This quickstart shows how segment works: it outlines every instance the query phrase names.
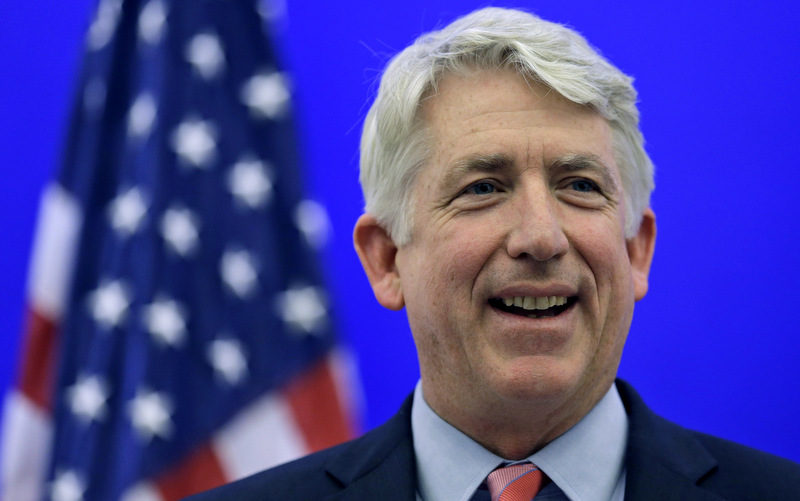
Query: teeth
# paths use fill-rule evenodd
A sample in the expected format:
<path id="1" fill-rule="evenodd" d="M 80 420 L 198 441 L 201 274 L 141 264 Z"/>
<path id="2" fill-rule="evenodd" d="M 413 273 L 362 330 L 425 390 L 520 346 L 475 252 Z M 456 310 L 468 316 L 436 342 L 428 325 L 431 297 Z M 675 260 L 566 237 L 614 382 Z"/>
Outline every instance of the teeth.
<path id="1" fill-rule="evenodd" d="M 554 306 L 560 306 L 567 303 L 567 298 L 563 296 L 545 296 L 541 297 L 523 296 L 502 298 L 503 303 L 507 306 L 513 306 L 528 310 L 544 310 Z"/>

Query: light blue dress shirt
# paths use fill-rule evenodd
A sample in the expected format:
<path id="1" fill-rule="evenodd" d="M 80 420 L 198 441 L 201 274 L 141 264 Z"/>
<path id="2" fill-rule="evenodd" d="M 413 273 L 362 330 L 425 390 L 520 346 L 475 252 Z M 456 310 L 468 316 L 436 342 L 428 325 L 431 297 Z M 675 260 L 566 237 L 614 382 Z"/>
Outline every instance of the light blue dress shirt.
<path id="1" fill-rule="evenodd" d="M 612 385 L 608 392 L 586 416 L 569 430 L 532 455 L 528 459 L 540 468 L 552 481 L 536 496 L 536 500 L 606 501 L 623 501 L 625 485 L 624 454 L 627 441 L 628 419 L 616 387 Z M 492 453 L 438 416 L 424 400 L 421 383 L 417 383 L 414 396 L 411 421 L 418 476 L 417 499 L 421 501 L 468 501 L 489 473 L 506 460 Z"/>

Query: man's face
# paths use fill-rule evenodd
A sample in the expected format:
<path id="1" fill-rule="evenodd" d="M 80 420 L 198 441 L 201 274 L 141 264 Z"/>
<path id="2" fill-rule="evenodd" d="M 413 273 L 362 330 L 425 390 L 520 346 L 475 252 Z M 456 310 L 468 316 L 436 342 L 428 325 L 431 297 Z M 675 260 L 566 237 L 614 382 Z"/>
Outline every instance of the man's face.
<path id="1" fill-rule="evenodd" d="M 432 139 L 432 154 L 416 179 L 412 195 L 414 216 L 411 242 L 396 249 L 389 296 L 375 293 L 385 306 L 405 306 L 417 347 L 426 401 L 448 420 L 459 421 L 453 413 L 479 413 L 530 402 L 547 403 L 556 408 L 591 406 L 604 394 L 615 376 L 632 315 L 634 302 L 645 294 L 654 233 L 652 213 L 645 214 L 645 231 L 627 243 L 624 234 L 624 196 L 607 121 L 593 111 L 565 100 L 555 92 L 508 71 L 476 71 L 466 76 L 448 75 L 442 81 L 437 94 L 425 101 L 422 113 Z"/>

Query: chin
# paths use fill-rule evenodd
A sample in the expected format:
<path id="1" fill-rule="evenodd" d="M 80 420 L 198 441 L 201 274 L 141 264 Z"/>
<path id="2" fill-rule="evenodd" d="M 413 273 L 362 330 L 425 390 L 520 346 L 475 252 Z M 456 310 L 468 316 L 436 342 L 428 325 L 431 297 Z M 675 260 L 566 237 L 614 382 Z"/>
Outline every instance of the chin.
<path id="1" fill-rule="evenodd" d="M 531 403 L 542 403 L 565 400 L 571 397 L 578 389 L 582 380 L 580 372 L 549 360 L 539 360 L 535 362 L 517 363 L 505 369 L 494 382 L 493 386 L 499 395 L 505 399 Z"/>

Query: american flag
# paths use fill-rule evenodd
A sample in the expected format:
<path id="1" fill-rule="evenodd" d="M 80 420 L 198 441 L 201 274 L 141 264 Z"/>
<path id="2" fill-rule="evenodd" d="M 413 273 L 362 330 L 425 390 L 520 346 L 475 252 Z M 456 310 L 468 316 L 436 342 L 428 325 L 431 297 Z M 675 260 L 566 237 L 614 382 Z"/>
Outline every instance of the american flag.
<path id="1" fill-rule="evenodd" d="M 102 0 L 88 32 L 86 55 L 62 169 L 43 194 L 28 287 L 27 326 L 18 382 L 5 401 L 2 443 L 2 500 L 11 501 L 174 500 L 350 438 L 353 420 L 352 379 L 346 351 L 338 346 L 316 256 L 327 230 L 322 206 L 303 198 L 292 119 L 290 80 L 276 62 L 256 0 Z"/>

